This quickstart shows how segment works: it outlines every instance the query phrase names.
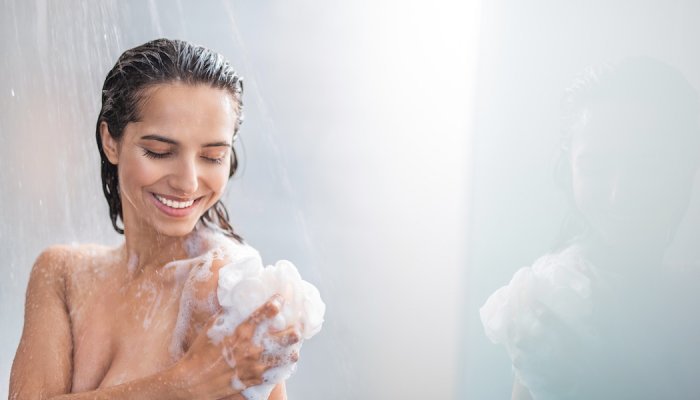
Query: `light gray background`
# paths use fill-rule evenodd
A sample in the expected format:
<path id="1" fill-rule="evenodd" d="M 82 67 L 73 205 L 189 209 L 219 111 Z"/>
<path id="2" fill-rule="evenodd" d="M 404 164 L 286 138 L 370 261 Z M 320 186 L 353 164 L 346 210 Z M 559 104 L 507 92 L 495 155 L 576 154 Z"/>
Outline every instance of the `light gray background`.
<path id="1" fill-rule="evenodd" d="M 506 283 L 514 271 L 548 250 L 565 209 L 551 178 L 557 143 L 559 102 L 564 88 L 587 66 L 640 54 L 654 56 L 682 70 L 697 89 L 700 85 L 697 18 L 700 6 L 696 1 L 513 1 L 340 1 L 282 0 L 260 1 L 41 1 L 1 0 L 0 23 L 0 260 L 0 319 L 0 396 L 5 396 L 10 367 L 21 331 L 23 298 L 30 266 L 39 251 L 50 244 L 76 241 L 117 244 L 100 189 L 94 127 L 103 77 L 123 50 L 160 36 L 186 39 L 216 49 L 229 58 L 245 78 L 246 120 L 241 131 L 244 162 L 225 199 L 237 228 L 268 262 L 287 257 L 299 266 L 303 276 L 318 286 L 328 306 L 325 330 L 304 346 L 298 373 L 288 382 L 290 399 L 493 399 L 509 397 L 512 378 L 506 352 L 485 340 L 476 312 L 493 290 Z M 697 260 L 700 213 L 696 196 L 673 251 L 677 258 Z"/>
<path id="2" fill-rule="evenodd" d="M 4 1 L 0 15 L 1 46 L 0 109 L 1 260 L 0 309 L 4 325 L 0 332 L 0 397 L 6 392 L 10 366 L 21 330 L 23 297 L 30 268 L 40 250 L 53 243 L 85 242 L 118 243 L 121 239 L 112 231 L 99 183 L 99 158 L 93 138 L 103 78 L 122 51 L 160 36 L 186 39 L 218 50 L 233 62 L 245 80 L 245 121 L 241 131 L 243 164 L 239 175 L 232 180 L 226 202 L 239 232 L 271 263 L 280 258 L 293 260 L 304 277 L 318 286 L 328 307 L 323 331 L 303 346 L 299 370 L 288 383 L 290 399 L 447 398 L 454 397 L 461 276 L 465 266 L 465 251 L 470 65 L 476 26 L 468 23 L 470 2 L 222 1 Z"/>
<path id="3" fill-rule="evenodd" d="M 700 34 L 696 17 L 700 15 L 700 1 L 617 0 L 559 1 L 537 0 L 497 0 L 482 2 L 481 9 L 475 123 L 472 200 L 469 256 L 465 290 L 468 297 L 462 313 L 464 332 L 460 360 L 457 399 L 510 399 L 513 378 L 510 361 L 503 347 L 491 344 L 485 336 L 479 318 L 478 309 L 493 291 L 507 283 L 518 268 L 528 265 L 551 248 L 565 212 L 565 199 L 553 182 L 553 172 L 559 144 L 560 120 L 559 108 L 564 91 L 585 68 L 619 60 L 625 57 L 645 55 L 659 59 L 680 70 L 697 90 L 700 86 Z M 700 261 L 700 210 L 699 181 L 696 175 L 695 194 L 678 234 L 667 255 L 670 262 L 680 262 L 698 265 Z"/>

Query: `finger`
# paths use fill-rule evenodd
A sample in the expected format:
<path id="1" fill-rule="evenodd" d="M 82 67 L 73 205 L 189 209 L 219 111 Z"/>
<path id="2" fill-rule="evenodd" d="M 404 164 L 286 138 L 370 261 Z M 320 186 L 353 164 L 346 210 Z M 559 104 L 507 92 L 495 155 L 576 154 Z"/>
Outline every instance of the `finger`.
<path id="1" fill-rule="evenodd" d="M 248 321 L 255 325 L 259 324 L 263 321 L 271 318 L 278 314 L 282 306 L 283 302 L 282 296 L 275 294 L 264 304 L 255 311 L 251 315 L 248 319 Z"/>
<path id="2" fill-rule="evenodd" d="M 292 326 L 281 331 L 270 333 L 270 335 L 275 342 L 282 346 L 287 346 L 298 343 L 301 339 L 301 336 L 297 328 Z"/>
<path id="3" fill-rule="evenodd" d="M 293 351 L 289 358 L 291 362 L 295 363 L 298 362 L 299 358 L 299 354 L 298 351 Z"/>
<path id="4" fill-rule="evenodd" d="M 265 365 L 267 369 L 273 368 L 284 365 L 292 364 L 297 362 L 299 358 L 299 353 L 295 349 L 294 351 L 279 353 L 263 353 L 260 359 L 261 363 Z"/>
<path id="5" fill-rule="evenodd" d="M 260 362 L 267 368 L 271 368 L 276 366 L 280 364 L 281 358 L 280 354 L 263 353 L 260 358 Z"/>
<path id="6" fill-rule="evenodd" d="M 252 337 L 255 333 L 259 325 L 264 321 L 273 317 L 278 314 L 282 306 L 283 298 L 278 295 L 274 295 L 264 304 L 257 309 L 242 323 L 235 330 L 240 334 L 247 337 Z"/>
<path id="7" fill-rule="evenodd" d="M 262 377 L 262 372 L 260 372 L 258 376 L 256 376 L 244 379 L 241 379 L 241 381 L 246 388 L 253 386 L 257 386 L 262 384 L 264 383 L 264 379 Z"/>

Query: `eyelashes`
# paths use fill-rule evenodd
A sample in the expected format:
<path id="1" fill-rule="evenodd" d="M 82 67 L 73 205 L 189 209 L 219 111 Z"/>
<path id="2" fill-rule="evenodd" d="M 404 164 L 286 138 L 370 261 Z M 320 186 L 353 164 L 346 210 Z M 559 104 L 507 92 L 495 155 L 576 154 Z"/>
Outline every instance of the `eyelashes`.
<path id="1" fill-rule="evenodd" d="M 223 163 L 224 158 L 217 158 L 201 157 L 204 159 L 208 162 L 219 165 Z"/>
<path id="2" fill-rule="evenodd" d="M 155 159 L 161 159 L 166 158 L 171 155 L 173 154 L 169 152 L 163 153 L 159 153 L 155 152 L 145 149 L 143 149 L 144 153 L 142 154 L 148 158 Z"/>
<path id="3" fill-rule="evenodd" d="M 164 159 L 172 156 L 174 154 L 171 152 L 159 153 L 143 148 L 143 155 L 148 158 L 153 159 Z M 224 162 L 225 156 L 218 158 L 214 158 L 202 156 L 200 157 L 207 162 L 214 164 L 220 165 Z"/>

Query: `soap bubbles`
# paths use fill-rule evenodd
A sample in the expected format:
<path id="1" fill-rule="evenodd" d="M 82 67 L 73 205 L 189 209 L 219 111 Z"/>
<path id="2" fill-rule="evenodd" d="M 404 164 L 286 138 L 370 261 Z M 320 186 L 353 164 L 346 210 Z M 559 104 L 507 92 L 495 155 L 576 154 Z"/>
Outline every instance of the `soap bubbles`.
<path id="1" fill-rule="evenodd" d="M 279 366 L 267 370 L 263 375 L 263 384 L 245 389 L 241 392 L 247 400 L 267 399 L 274 386 L 290 377 L 293 373 L 296 367 L 294 354 L 300 350 L 303 341 L 287 346 L 282 346 L 270 336 L 269 331 L 279 331 L 292 326 L 299 332 L 302 339 L 309 339 L 320 331 L 324 320 L 325 306 L 316 287 L 302 279 L 295 265 L 285 259 L 264 268 L 260 255 L 250 246 L 237 244 L 227 241 L 229 249 L 225 249 L 229 262 L 220 269 L 217 291 L 218 301 L 222 308 L 221 316 L 207 333 L 210 339 L 215 343 L 220 343 L 224 337 L 232 334 L 238 326 L 275 294 L 280 295 L 284 299 L 279 312 L 274 318 L 264 321 L 258 326 L 254 338 L 255 344 L 263 347 L 265 355 L 283 360 Z M 241 390 L 240 381 L 234 378 L 231 385 L 235 389 Z M 230 359 L 229 364 L 234 367 L 234 361 Z"/>

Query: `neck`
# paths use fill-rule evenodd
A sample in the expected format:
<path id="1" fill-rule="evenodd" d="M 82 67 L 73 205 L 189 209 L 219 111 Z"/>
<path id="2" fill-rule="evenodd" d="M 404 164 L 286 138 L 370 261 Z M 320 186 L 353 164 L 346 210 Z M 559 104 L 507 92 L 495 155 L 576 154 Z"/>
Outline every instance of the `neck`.
<path id="1" fill-rule="evenodd" d="M 628 276 L 645 276 L 650 274 L 654 274 L 662 270 L 665 248 L 656 244 L 642 244 L 616 245 L 605 243 L 600 237 L 586 237 L 582 242 L 582 248 L 586 256 L 592 263 L 600 268 Z"/>
<path id="2" fill-rule="evenodd" d="M 132 224 L 125 224 L 124 232 L 125 240 L 122 250 L 123 256 L 128 268 L 130 274 L 139 274 L 152 271 L 159 271 L 169 262 L 190 258 L 190 256 L 187 251 L 187 240 L 195 233 L 192 232 L 184 236 L 179 237 L 167 236 L 160 233 L 149 226 L 135 226 Z"/>

